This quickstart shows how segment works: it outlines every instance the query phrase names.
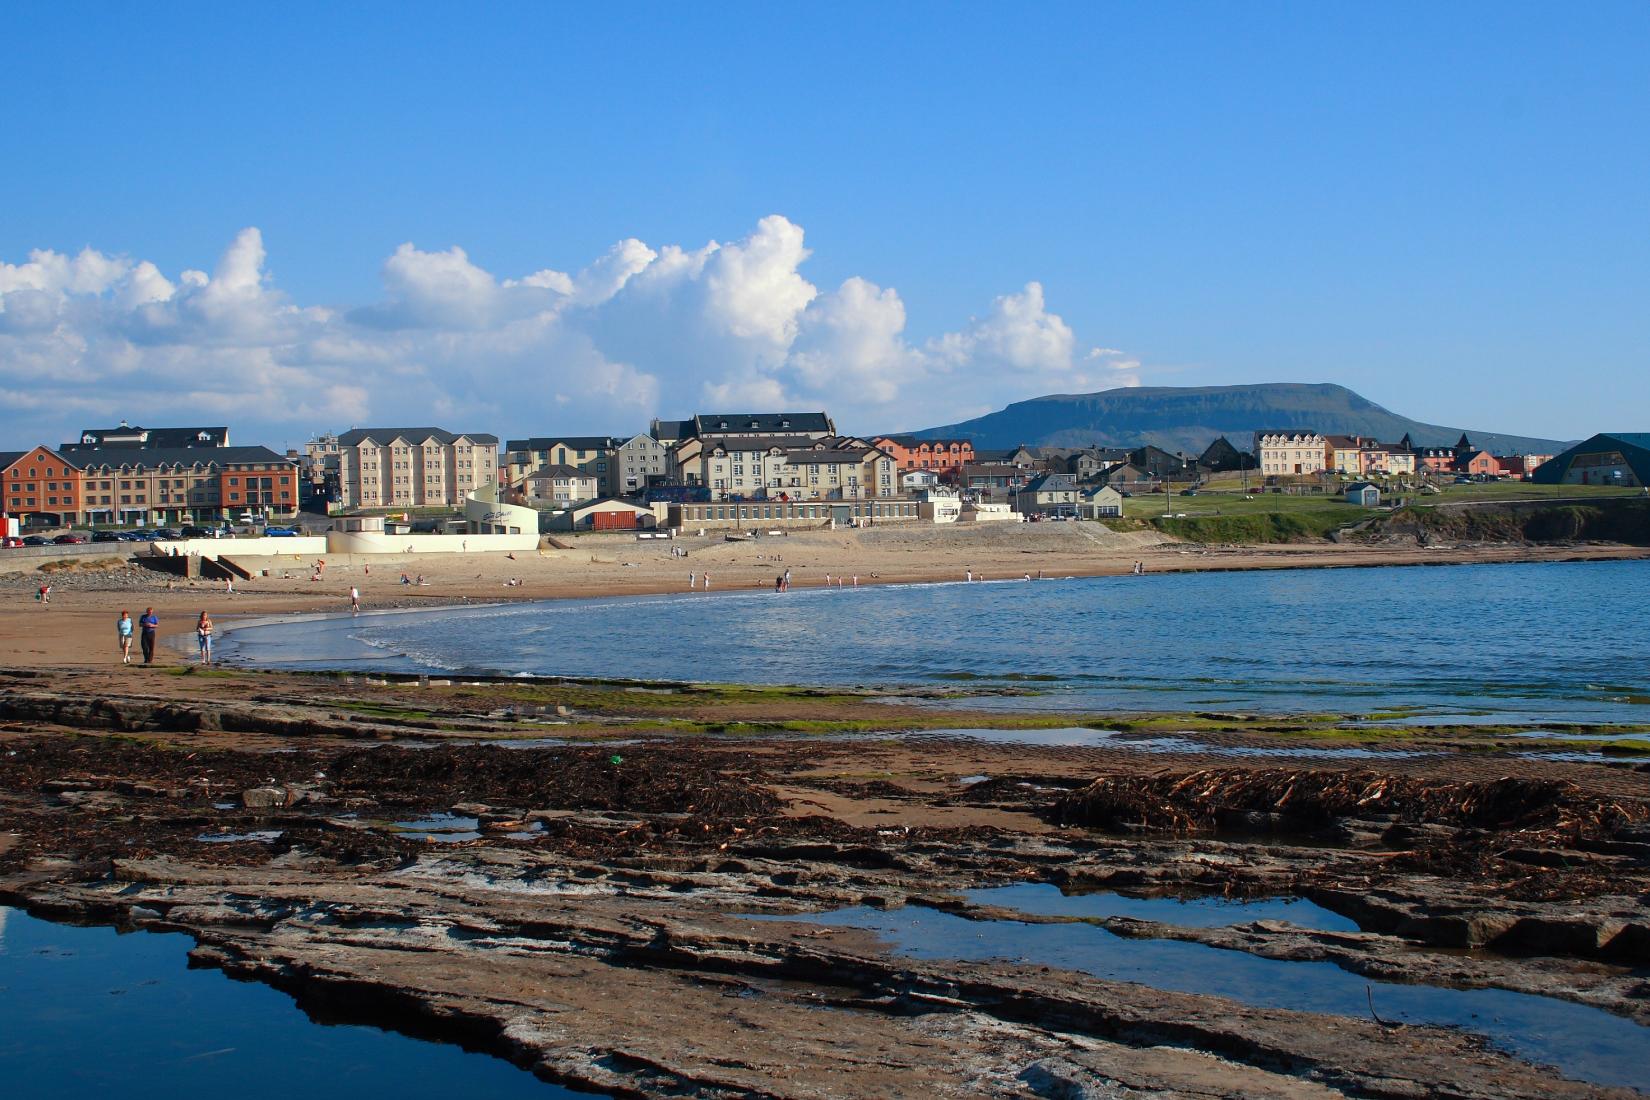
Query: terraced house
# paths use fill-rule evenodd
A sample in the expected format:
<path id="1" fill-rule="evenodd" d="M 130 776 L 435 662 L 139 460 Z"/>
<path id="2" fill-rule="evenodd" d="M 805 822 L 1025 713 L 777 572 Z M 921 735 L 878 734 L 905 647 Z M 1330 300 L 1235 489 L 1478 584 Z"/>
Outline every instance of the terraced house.
<path id="1" fill-rule="evenodd" d="M 434 427 L 353 429 L 338 436 L 340 502 L 345 508 L 460 507 L 469 493 L 493 483 L 498 475 L 498 438 L 487 433 L 455 433 Z"/>

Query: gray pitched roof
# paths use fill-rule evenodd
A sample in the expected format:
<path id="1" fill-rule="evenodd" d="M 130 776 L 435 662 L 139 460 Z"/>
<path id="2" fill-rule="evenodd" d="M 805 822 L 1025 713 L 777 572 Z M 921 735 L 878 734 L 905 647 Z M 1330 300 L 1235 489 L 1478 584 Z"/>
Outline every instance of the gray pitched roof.
<path id="1" fill-rule="evenodd" d="M 852 464 L 857 465 L 864 462 L 871 449 L 854 450 L 802 449 L 794 449 L 787 452 L 787 460 L 791 465 L 834 464 Z"/>
<path id="2" fill-rule="evenodd" d="M 1055 473 L 1048 473 L 1037 477 L 1028 482 L 1021 491 L 1027 493 L 1050 492 L 1077 492 L 1077 487 L 1066 475 Z"/>
<path id="3" fill-rule="evenodd" d="M 754 450 L 765 450 L 776 447 L 786 449 L 806 447 L 814 441 L 804 434 L 795 436 L 777 436 L 765 438 L 758 437 L 738 436 L 717 437 L 713 444 L 707 445 L 712 448 L 719 447 L 729 451 Z"/>
<path id="4" fill-rule="evenodd" d="M 750 431 L 759 432 L 794 431 L 800 433 L 822 432 L 827 433 L 835 432 L 834 425 L 828 415 L 820 412 L 747 413 L 697 414 L 692 421 L 692 432 L 700 435 Z"/>
<path id="5" fill-rule="evenodd" d="M 175 449 L 180 448 L 219 447 L 226 445 L 228 437 L 228 428 L 224 426 L 162 428 L 146 429 L 140 426 L 128 426 L 123 424 L 119 427 L 83 429 L 76 441 L 64 445 L 64 449 L 109 448 Z"/>
<path id="6" fill-rule="evenodd" d="M 82 470 L 98 468 L 181 466 L 225 466 L 251 464 L 296 466 L 296 461 L 263 446 L 238 446 L 234 447 L 189 447 L 183 448 L 119 447 L 78 450 L 75 454 L 75 460 Z"/>
<path id="7" fill-rule="evenodd" d="M 280 464 L 296 466 L 296 461 L 263 446 L 238 446 L 205 448 L 120 448 L 79 452 L 77 457 L 83 469 L 104 466 L 216 465 L 221 466 L 247 464 Z"/>
<path id="8" fill-rule="evenodd" d="M 498 444 L 498 437 L 484 433 L 455 433 L 432 427 L 405 427 L 401 428 L 354 428 L 339 435 L 338 440 L 340 446 L 355 447 L 368 440 L 382 445 L 387 444 L 398 438 L 405 439 L 410 442 L 422 442 L 432 438 L 444 444 L 453 444 L 461 435 L 475 443 Z"/>
<path id="9" fill-rule="evenodd" d="M 507 441 L 505 446 L 506 451 L 543 451 L 559 445 L 573 450 L 600 451 L 617 447 L 622 441 L 606 436 L 549 436 Z"/>
<path id="10" fill-rule="evenodd" d="M 577 478 L 589 480 L 594 480 L 596 475 L 573 466 L 562 464 L 552 464 L 541 467 L 526 477 L 530 480 L 534 480 L 546 478 Z"/>

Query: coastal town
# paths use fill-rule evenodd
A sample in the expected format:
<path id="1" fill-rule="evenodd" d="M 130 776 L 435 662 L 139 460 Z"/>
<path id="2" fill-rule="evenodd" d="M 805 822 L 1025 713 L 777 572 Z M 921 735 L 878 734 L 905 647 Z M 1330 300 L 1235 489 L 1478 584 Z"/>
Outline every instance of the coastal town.
<path id="1" fill-rule="evenodd" d="M 390 516 L 394 533 L 492 534 L 463 513 L 467 501 L 519 508 L 507 533 L 863 526 L 892 523 L 974 523 L 1121 518 L 1128 498 L 1193 496 L 1218 484 L 1252 502 L 1257 495 L 1340 497 L 1364 507 L 1436 493 L 1441 485 L 1514 481 L 1582 487 L 1643 488 L 1650 480 L 1650 435 L 1599 434 L 1559 454 L 1494 454 L 1463 434 L 1453 446 L 1422 446 L 1407 436 L 1395 442 L 1304 429 L 1256 430 L 1243 449 L 1222 435 L 1196 455 L 1156 447 L 976 447 L 969 439 L 842 434 L 828 412 L 703 413 L 684 420 L 653 420 L 647 433 L 624 437 L 556 434 L 504 440 L 490 433 L 429 427 L 358 428 L 322 435 L 286 452 L 233 442 L 227 426 L 88 428 L 74 441 L 0 453 L 0 496 L 7 545 L 81 539 L 120 541 L 217 536 L 232 528 L 242 535 L 293 535 L 339 516 Z"/>

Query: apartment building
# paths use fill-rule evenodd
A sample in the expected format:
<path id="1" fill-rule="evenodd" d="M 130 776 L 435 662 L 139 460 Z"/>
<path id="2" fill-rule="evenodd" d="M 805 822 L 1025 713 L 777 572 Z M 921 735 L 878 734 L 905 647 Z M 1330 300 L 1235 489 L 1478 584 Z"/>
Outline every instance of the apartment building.
<path id="1" fill-rule="evenodd" d="M 1325 436 L 1315 431 L 1305 430 L 1262 430 L 1256 432 L 1254 451 L 1261 474 L 1279 476 L 1312 475 L 1321 473 L 1327 468 L 1328 448 Z"/>
<path id="2" fill-rule="evenodd" d="M 345 508 L 406 507 L 460 507 L 469 493 L 493 483 L 498 475 L 498 437 L 484 433 L 454 433 L 436 427 L 353 429 L 339 435 L 339 501 Z"/>
<path id="3" fill-rule="evenodd" d="M 651 486 L 665 482 L 670 474 L 668 450 L 664 443 L 647 434 L 639 434 L 619 443 L 612 452 L 610 470 L 612 477 L 605 491 L 609 495 L 627 497 L 638 495 Z"/>
<path id="4" fill-rule="evenodd" d="M 229 446 L 229 428 L 222 426 L 159 428 L 152 429 L 128 425 L 123 419 L 116 428 L 98 429 L 84 429 L 75 443 L 64 444 L 64 450 L 121 448 L 121 447 L 170 450 L 194 448 L 220 448 Z"/>
<path id="5" fill-rule="evenodd" d="M 1326 435 L 1326 460 L 1327 468 L 1344 476 L 1359 477 L 1377 474 L 1413 474 L 1416 470 L 1417 456 L 1407 439 L 1399 443 L 1382 443 L 1365 436 Z"/>
<path id="6" fill-rule="evenodd" d="M 0 496 L 6 511 L 32 526 L 66 526 L 80 523 L 120 525 L 171 524 L 234 519 L 247 512 L 262 516 L 295 514 L 298 507 L 297 466 L 292 461 L 264 447 L 177 447 L 115 445 L 89 446 L 64 454 L 42 446 L 0 459 Z"/>
<path id="7" fill-rule="evenodd" d="M 750 499 L 800 500 L 887 497 L 898 495 L 897 468 L 892 456 L 864 440 L 851 437 L 749 437 L 695 438 L 681 442 L 673 453 L 673 463 L 684 486 L 708 488 L 711 500 Z"/>
<path id="8" fill-rule="evenodd" d="M 598 481 L 601 493 L 611 492 L 615 474 L 615 453 L 624 441 L 606 436 L 546 436 L 506 441 L 500 464 L 503 478 L 511 487 L 520 487 L 526 478 L 545 466 L 563 466 L 575 468 Z"/>
<path id="9" fill-rule="evenodd" d="M 517 498 L 525 506 L 564 508 L 595 499 L 602 495 L 600 483 L 594 475 L 569 465 L 549 465 L 541 468 L 529 474 L 516 484 Z"/>
<path id="10" fill-rule="evenodd" d="M 298 463 L 263 446 L 248 447 L 111 449 L 76 453 L 81 465 L 84 522 L 125 525 L 199 523 L 233 520 L 247 513 L 261 517 L 293 515 L 299 508 Z"/>

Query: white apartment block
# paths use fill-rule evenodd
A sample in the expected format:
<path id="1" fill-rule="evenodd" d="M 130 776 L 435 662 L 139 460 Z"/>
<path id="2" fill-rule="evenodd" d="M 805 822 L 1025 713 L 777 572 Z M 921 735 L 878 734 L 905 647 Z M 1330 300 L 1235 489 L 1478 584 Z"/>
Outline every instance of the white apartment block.
<path id="1" fill-rule="evenodd" d="M 1268 430 L 1256 432 L 1254 450 L 1259 471 L 1265 475 L 1309 475 L 1321 473 L 1327 468 L 1328 450 L 1326 437 L 1318 432 L 1303 430 Z"/>
<path id="2" fill-rule="evenodd" d="M 340 503 L 348 508 L 460 507 L 469 493 L 496 481 L 498 437 L 482 433 L 452 433 L 439 428 L 412 428 L 353 429 L 338 436 Z"/>

